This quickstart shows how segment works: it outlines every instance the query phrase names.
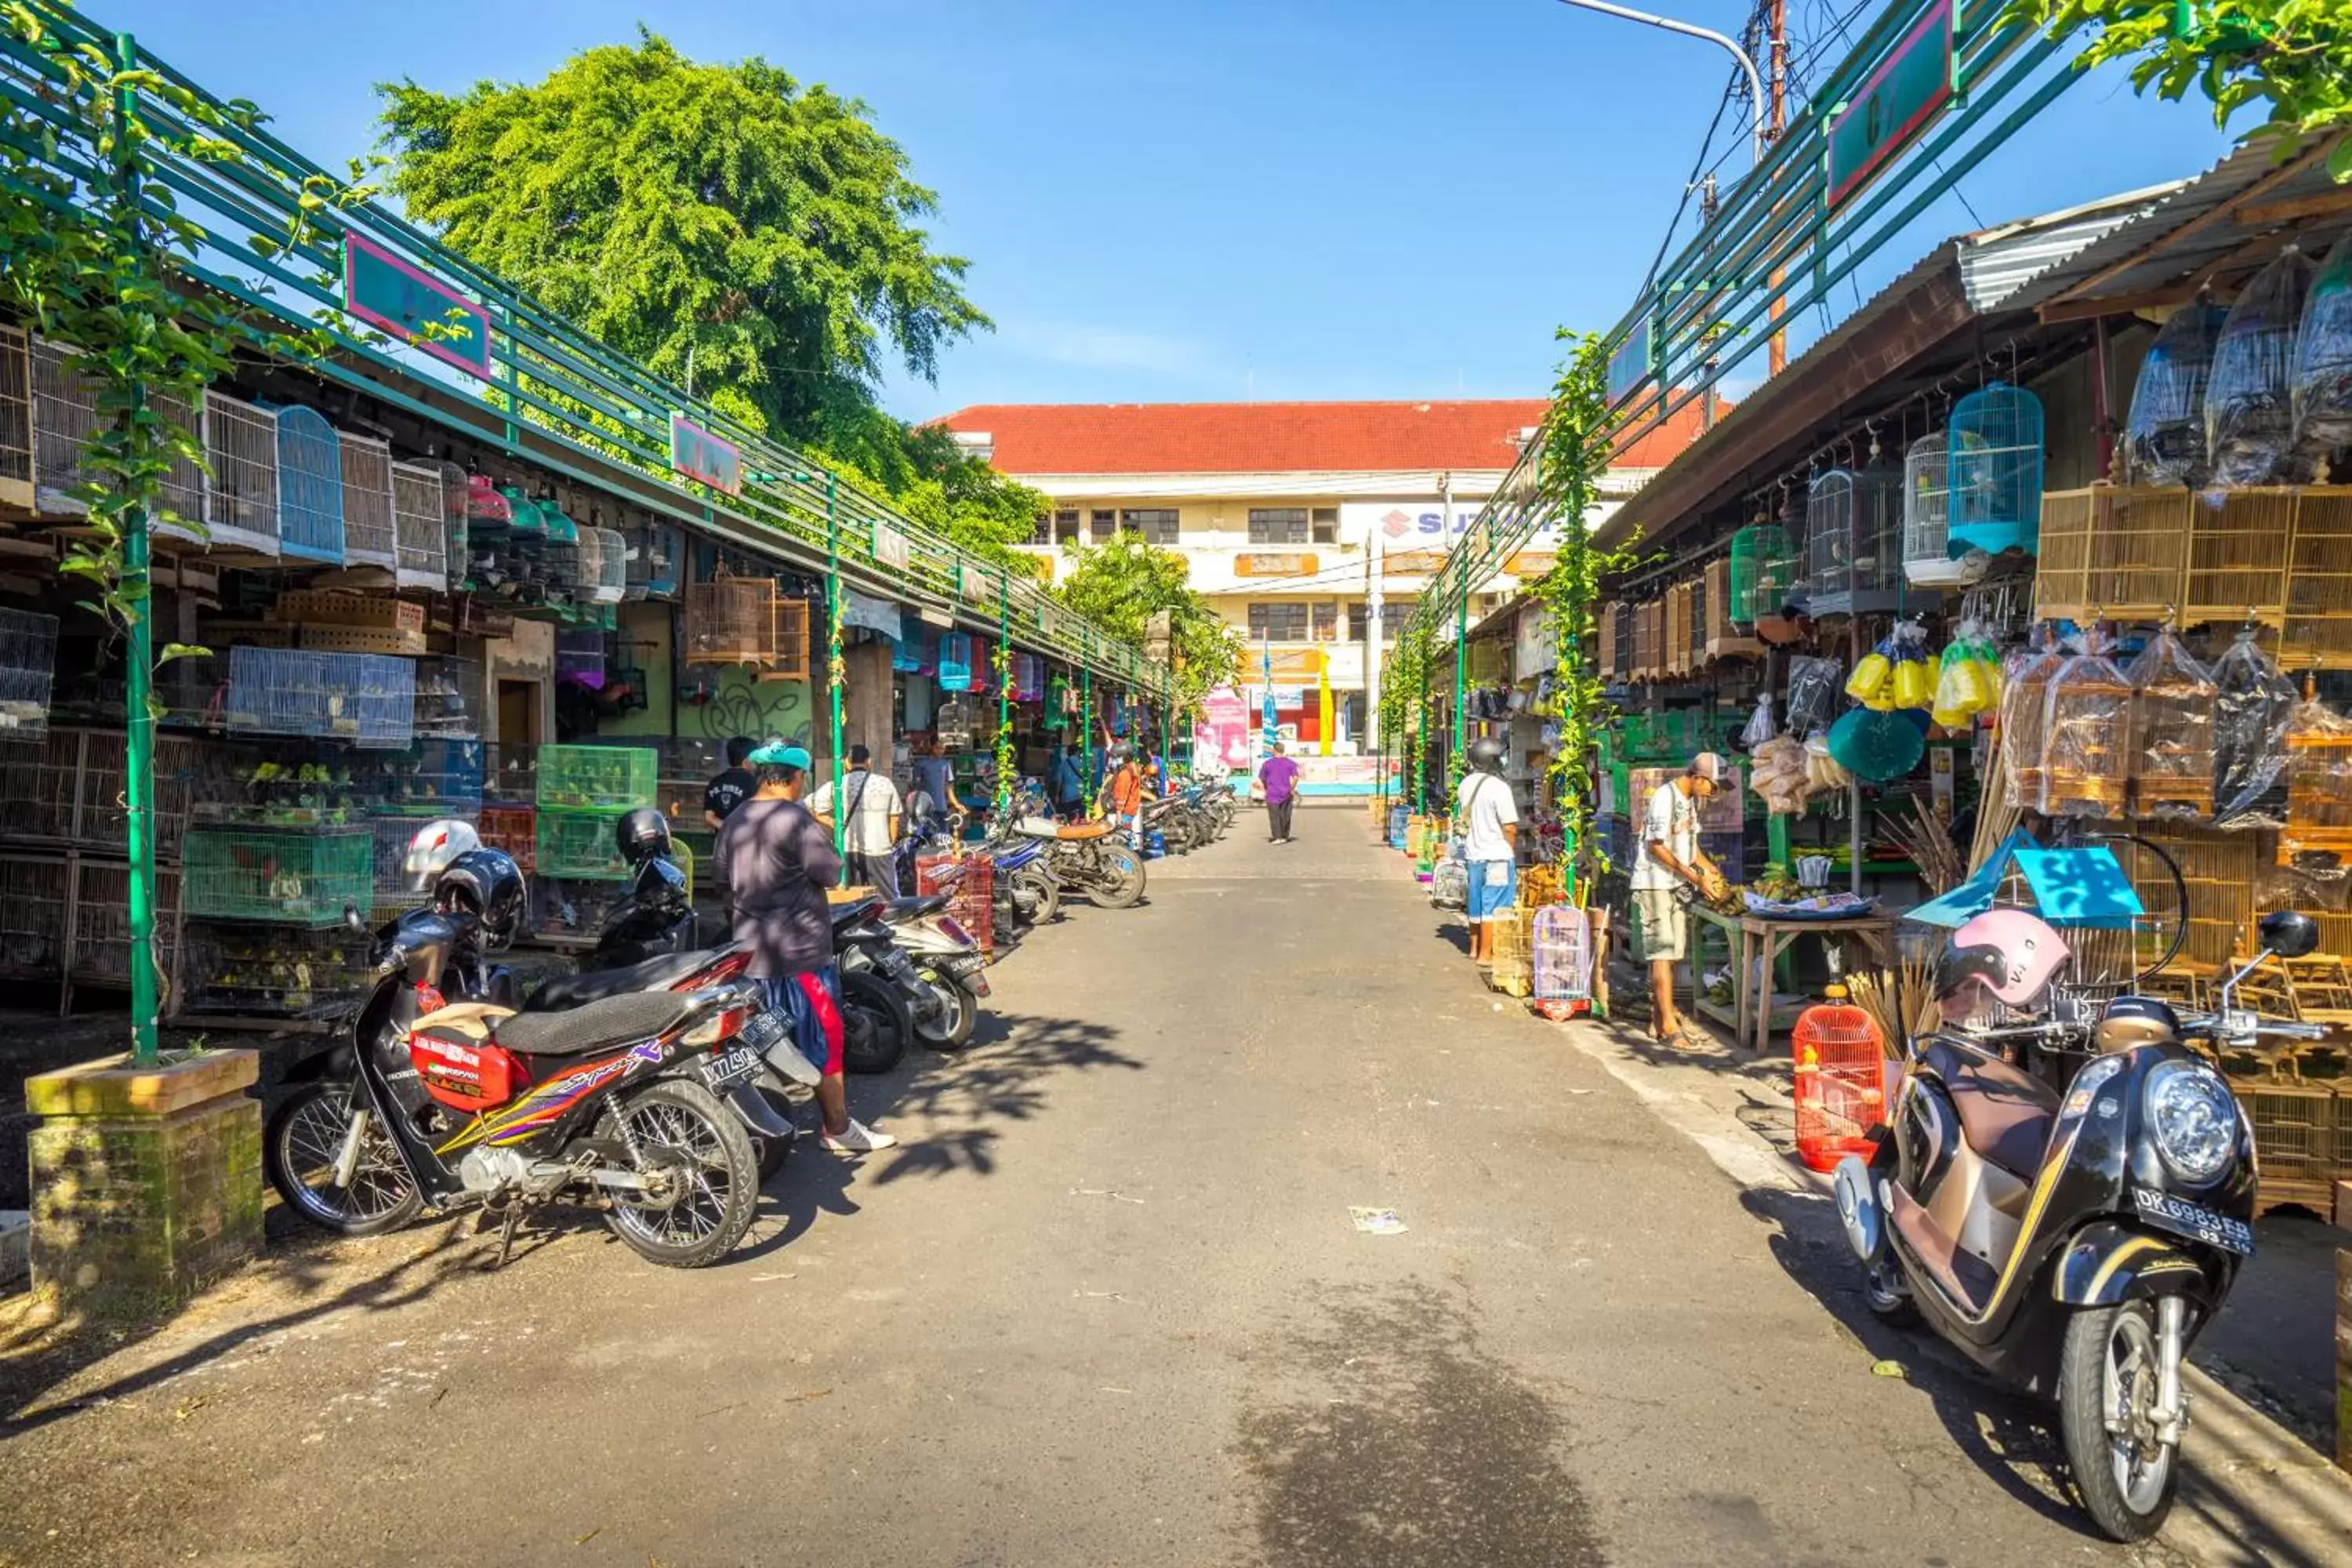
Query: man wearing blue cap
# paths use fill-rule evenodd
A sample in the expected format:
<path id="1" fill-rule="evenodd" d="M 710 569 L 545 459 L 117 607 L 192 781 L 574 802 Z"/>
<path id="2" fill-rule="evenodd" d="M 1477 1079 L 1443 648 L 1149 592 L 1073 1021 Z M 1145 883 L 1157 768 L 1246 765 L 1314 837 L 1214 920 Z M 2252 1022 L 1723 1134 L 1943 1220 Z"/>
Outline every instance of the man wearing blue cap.
<path id="1" fill-rule="evenodd" d="M 752 949 L 751 976 L 768 984 L 771 1004 L 788 1018 L 802 1053 L 820 1067 L 823 1076 L 815 1092 L 824 1120 L 823 1145 L 837 1153 L 855 1154 L 892 1147 L 896 1138 L 866 1128 L 847 1114 L 844 1072 L 844 1034 L 825 890 L 839 884 L 843 867 L 827 828 L 800 803 L 812 764 L 806 750 L 773 740 L 753 751 L 748 760 L 757 780 L 754 794 L 727 816 L 716 840 L 717 872 L 730 893 L 734 937 Z"/>

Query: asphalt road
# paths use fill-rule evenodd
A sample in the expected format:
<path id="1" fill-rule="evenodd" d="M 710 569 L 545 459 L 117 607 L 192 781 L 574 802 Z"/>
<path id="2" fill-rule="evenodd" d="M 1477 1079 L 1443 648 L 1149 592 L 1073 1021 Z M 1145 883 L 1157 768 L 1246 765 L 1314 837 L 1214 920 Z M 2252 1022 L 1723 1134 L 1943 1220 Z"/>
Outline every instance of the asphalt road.
<path id="1" fill-rule="evenodd" d="M 1249 816 L 1227 843 L 1154 872 L 1149 903 L 1129 912 L 1080 910 L 999 967 L 992 1043 L 856 1086 L 860 1111 L 909 1142 L 858 1164 L 797 1152 L 744 1251 L 701 1273 L 650 1268 L 586 1226 L 542 1234 L 494 1270 L 484 1240 L 434 1226 L 362 1245 L 303 1246 L 281 1225 L 272 1260 L 155 1332 L 90 1352 L 21 1350 L 0 1367 L 0 1561 L 21 1563 L 1183 1565 L 2012 1564 L 2171 1561 L 2095 1543 L 2054 1499 L 2049 1439 L 2025 1408 L 1866 1325 L 1821 1226 L 1734 1184 L 1550 1026 L 1492 1003 L 1359 810 L 1302 810 L 1295 845 L 1266 846 Z M 1355 1209 L 1393 1210 L 1401 1234 L 1359 1231 Z"/>

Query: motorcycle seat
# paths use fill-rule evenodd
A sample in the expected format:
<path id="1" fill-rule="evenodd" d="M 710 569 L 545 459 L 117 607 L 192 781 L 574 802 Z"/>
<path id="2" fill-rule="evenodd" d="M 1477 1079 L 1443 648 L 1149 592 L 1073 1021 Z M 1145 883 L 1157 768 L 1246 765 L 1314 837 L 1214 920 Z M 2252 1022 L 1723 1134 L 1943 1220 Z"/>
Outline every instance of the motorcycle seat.
<path id="1" fill-rule="evenodd" d="M 492 1032 L 495 1044 L 530 1057 L 571 1057 L 628 1045 L 653 1038 L 676 1026 L 694 1005 L 688 994 L 656 990 L 613 997 L 567 1011 L 521 1013 L 499 1021 Z"/>
<path id="2" fill-rule="evenodd" d="M 2031 1182 L 2039 1169 L 2061 1106 L 2057 1093 L 2032 1076 L 1973 1047 L 1938 1035 L 1928 1043 L 1925 1063 L 1945 1083 L 1960 1122 L 1963 1140 L 1975 1153 L 2020 1179 Z"/>
<path id="3" fill-rule="evenodd" d="M 878 900 L 859 899 L 832 906 L 829 918 L 832 928 L 836 933 L 866 919 Z"/>
<path id="4" fill-rule="evenodd" d="M 706 951 L 658 955 L 636 963 L 604 970 L 587 971 L 546 981 L 531 995 L 523 1011 L 533 1013 L 566 1011 L 607 999 L 641 992 L 665 991 L 712 962 L 714 954 Z"/>
<path id="5" fill-rule="evenodd" d="M 1064 840 L 1091 840 L 1107 837 L 1116 830 L 1115 824 L 1106 819 L 1081 824 L 1061 826 L 1057 836 Z"/>
<path id="6" fill-rule="evenodd" d="M 888 907 L 888 915 L 895 921 L 919 920 L 946 909 L 950 901 L 949 894 L 935 893 L 928 895 L 893 900 Z"/>

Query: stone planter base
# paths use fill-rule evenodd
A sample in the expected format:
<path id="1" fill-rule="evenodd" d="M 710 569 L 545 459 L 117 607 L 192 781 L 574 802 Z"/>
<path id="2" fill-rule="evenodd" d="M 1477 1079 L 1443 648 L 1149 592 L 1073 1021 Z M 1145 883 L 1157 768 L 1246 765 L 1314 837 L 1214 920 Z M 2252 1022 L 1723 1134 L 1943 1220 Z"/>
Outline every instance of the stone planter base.
<path id="1" fill-rule="evenodd" d="M 26 1110 L 43 1119 L 28 1138 L 32 1201 L 31 1260 L 35 1287 L 59 1305 L 103 1316 L 137 1316 L 177 1304 L 260 1251 L 263 1191 L 260 1105 L 243 1092 L 257 1079 L 258 1057 L 252 1050 L 222 1050 L 149 1067 L 133 1066 L 127 1056 L 106 1058 L 26 1080 Z"/>

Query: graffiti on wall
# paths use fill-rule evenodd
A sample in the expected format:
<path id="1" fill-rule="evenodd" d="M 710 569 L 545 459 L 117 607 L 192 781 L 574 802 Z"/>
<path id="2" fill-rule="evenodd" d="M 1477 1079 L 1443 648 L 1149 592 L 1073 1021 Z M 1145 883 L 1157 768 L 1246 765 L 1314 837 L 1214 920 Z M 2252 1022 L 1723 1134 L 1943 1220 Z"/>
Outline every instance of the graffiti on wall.
<path id="1" fill-rule="evenodd" d="M 677 724 L 679 734 L 719 741 L 740 735 L 759 741 L 778 737 L 805 747 L 811 744 L 814 711 L 811 683 L 803 680 L 754 679 L 752 672 L 741 667 L 730 667 L 719 672 L 709 701 L 679 704 Z"/>

